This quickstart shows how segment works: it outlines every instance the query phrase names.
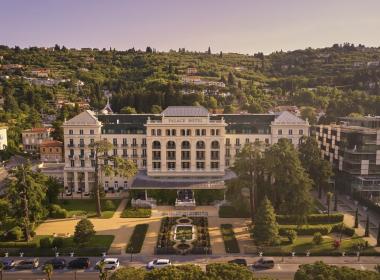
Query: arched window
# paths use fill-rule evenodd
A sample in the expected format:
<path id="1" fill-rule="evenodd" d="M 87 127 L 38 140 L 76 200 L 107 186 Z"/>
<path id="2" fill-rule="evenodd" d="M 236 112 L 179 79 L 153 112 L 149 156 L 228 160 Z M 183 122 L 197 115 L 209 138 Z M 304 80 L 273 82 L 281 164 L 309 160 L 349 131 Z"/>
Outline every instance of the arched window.
<path id="1" fill-rule="evenodd" d="M 159 141 L 153 141 L 152 146 L 153 149 L 160 149 L 161 147 L 161 145 Z"/>
<path id="2" fill-rule="evenodd" d="M 214 149 L 219 149 L 219 142 L 217 141 L 213 141 L 211 144 L 211 148 Z"/>
<path id="3" fill-rule="evenodd" d="M 176 145 L 174 141 L 168 141 L 167 144 L 167 149 L 175 149 L 176 147 Z"/>
<path id="4" fill-rule="evenodd" d="M 198 141 L 196 144 L 196 148 L 199 149 L 205 149 L 205 142 L 203 141 Z"/>
<path id="5" fill-rule="evenodd" d="M 181 147 L 183 149 L 190 149 L 190 142 L 188 141 L 183 141 Z"/>

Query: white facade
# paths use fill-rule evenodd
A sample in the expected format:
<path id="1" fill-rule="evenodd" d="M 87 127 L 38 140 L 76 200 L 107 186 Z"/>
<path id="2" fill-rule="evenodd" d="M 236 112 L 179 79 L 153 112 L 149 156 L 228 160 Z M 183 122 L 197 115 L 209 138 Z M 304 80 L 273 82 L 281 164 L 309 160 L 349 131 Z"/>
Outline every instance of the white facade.
<path id="1" fill-rule="evenodd" d="M 0 150 L 6 149 L 5 148 L 7 145 L 7 127 L 0 127 Z"/>
<path id="2" fill-rule="evenodd" d="M 97 116 L 91 111 L 87 110 L 64 123 L 64 157 L 65 161 L 64 174 L 65 188 L 89 192 L 94 184 L 94 152 L 89 145 L 94 142 L 104 139 L 113 144 L 112 149 L 107 153 L 133 160 L 136 164 L 149 178 L 223 178 L 228 168 L 232 166 L 236 153 L 247 143 L 252 143 L 258 140 L 268 144 L 276 143 L 281 138 L 289 138 L 294 145 L 298 145 L 300 138 L 305 135 L 309 135 L 309 124 L 287 112 L 276 115 L 272 114 L 264 114 L 258 115 L 248 114 L 216 115 L 210 114 L 204 107 L 179 106 L 168 108 L 159 115 L 134 114 L 130 115 L 101 115 Z M 133 180 L 117 177 L 102 177 L 101 181 L 106 190 L 110 189 L 129 188 Z"/>

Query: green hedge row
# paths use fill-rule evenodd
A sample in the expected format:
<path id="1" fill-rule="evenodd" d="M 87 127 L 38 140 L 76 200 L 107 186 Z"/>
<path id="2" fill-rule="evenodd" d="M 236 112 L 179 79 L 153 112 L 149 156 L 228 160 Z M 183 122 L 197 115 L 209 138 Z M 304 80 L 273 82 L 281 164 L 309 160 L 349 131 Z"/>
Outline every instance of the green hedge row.
<path id="1" fill-rule="evenodd" d="M 248 210 L 246 210 L 236 209 L 235 207 L 227 205 L 224 205 L 219 207 L 219 217 L 224 218 L 249 218 L 250 216 L 250 214 Z"/>
<path id="2" fill-rule="evenodd" d="M 344 215 L 340 213 L 336 213 L 338 214 L 329 214 L 331 215 L 323 214 L 312 214 L 307 216 L 307 224 L 313 225 L 326 224 L 334 224 L 343 222 Z M 277 222 L 281 225 L 292 225 L 297 224 L 297 216 L 291 215 L 277 215 L 276 218 Z"/>
<path id="3" fill-rule="evenodd" d="M 240 253 L 240 249 L 231 224 L 221 224 L 221 231 L 225 247 L 227 253 Z"/>
<path id="4" fill-rule="evenodd" d="M 348 225 L 342 224 L 337 224 L 333 226 L 332 231 L 332 232 L 339 233 L 342 231 L 343 234 L 348 236 L 350 237 L 354 236 L 355 232 L 355 229 L 347 226 Z"/>
<path id="5" fill-rule="evenodd" d="M 126 251 L 128 253 L 140 253 L 141 249 L 143 245 L 148 228 L 149 224 L 139 224 L 137 225 L 136 225 L 129 241 L 127 246 Z"/>
<path id="6" fill-rule="evenodd" d="M 298 235 L 312 235 L 317 232 L 319 232 L 323 235 L 326 235 L 330 233 L 332 229 L 332 225 L 310 225 L 306 226 L 288 225 L 280 225 L 279 231 L 280 235 L 285 236 L 286 236 L 286 231 L 289 230 L 294 230 L 296 231 Z"/>
<path id="7" fill-rule="evenodd" d="M 147 218 L 151 217 L 152 211 L 150 208 L 127 208 L 122 212 L 121 217 L 122 218 Z"/>

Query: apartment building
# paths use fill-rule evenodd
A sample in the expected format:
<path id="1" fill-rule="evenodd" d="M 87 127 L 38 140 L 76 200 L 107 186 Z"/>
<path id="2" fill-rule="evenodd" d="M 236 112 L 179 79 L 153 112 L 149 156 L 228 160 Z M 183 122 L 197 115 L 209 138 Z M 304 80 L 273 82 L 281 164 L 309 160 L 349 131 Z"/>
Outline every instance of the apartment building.
<path id="1" fill-rule="evenodd" d="M 51 140 L 50 132 L 51 133 L 52 132 L 52 128 L 42 127 L 40 128 L 33 128 L 25 130 L 22 133 L 22 142 L 24 151 L 28 152 L 29 153 L 39 153 L 41 143 L 46 140 Z"/>
<path id="2" fill-rule="evenodd" d="M 40 145 L 40 158 L 42 162 L 52 162 L 56 163 L 64 161 L 63 160 L 63 144 L 61 141 L 51 140 L 44 140 Z"/>
<path id="3" fill-rule="evenodd" d="M 229 169 L 233 164 L 235 156 L 245 144 L 260 141 L 270 144 L 276 143 L 280 138 L 288 138 L 294 145 L 298 145 L 300 138 L 305 135 L 309 135 L 309 123 L 287 112 L 275 114 L 210 114 L 206 108 L 198 106 L 173 106 L 167 108 L 160 114 L 103 114 L 97 115 L 90 110 L 85 111 L 64 123 L 64 183 L 66 188 L 75 191 L 89 192 L 94 184 L 94 151 L 91 147 L 91 143 L 104 139 L 113 144 L 113 148 L 108 153 L 133 160 L 138 167 L 140 171 L 136 177 L 130 180 L 123 178 L 102 176 L 101 180 L 105 190 L 117 190 L 121 188 L 129 188 L 144 189 L 148 188 L 197 189 L 224 188 L 224 180 L 230 179 L 233 174 Z"/>
<path id="4" fill-rule="evenodd" d="M 347 192 L 358 191 L 369 197 L 375 195 L 380 196 L 380 117 L 365 117 L 355 118 L 347 117 L 340 119 L 338 123 L 334 124 L 316 126 L 315 136 L 321 150 L 321 156 L 330 161 L 334 165 L 336 183 L 337 187 Z"/>

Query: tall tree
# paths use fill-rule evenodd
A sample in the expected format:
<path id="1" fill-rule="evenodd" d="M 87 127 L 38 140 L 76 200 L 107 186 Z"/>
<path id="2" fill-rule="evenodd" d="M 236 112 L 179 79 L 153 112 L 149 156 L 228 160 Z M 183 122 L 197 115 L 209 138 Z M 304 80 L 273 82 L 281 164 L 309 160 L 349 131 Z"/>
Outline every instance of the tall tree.
<path id="1" fill-rule="evenodd" d="M 267 194 L 271 196 L 271 200 L 280 213 L 291 214 L 298 216 L 300 222 L 306 219 L 307 216 L 310 211 L 310 205 L 312 205 L 312 197 L 310 191 L 312 185 L 312 181 L 301 164 L 297 151 L 289 140 L 285 139 L 280 139 L 277 143 L 268 148 L 265 153 L 265 166 L 267 174 L 267 179 L 269 188 Z"/>
<path id="2" fill-rule="evenodd" d="M 251 219 L 254 220 L 254 215 L 257 205 L 258 200 L 257 193 L 257 188 L 258 178 L 264 173 L 263 166 L 263 153 L 264 147 L 262 142 L 255 141 L 257 142 L 246 144 L 242 149 L 236 156 L 233 168 L 237 175 L 239 180 L 243 186 L 247 186 L 249 190 L 250 204 Z"/>
<path id="3" fill-rule="evenodd" d="M 333 175 L 332 167 L 330 163 L 322 158 L 321 157 L 321 153 L 317 142 L 315 138 L 311 137 L 302 137 L 298 148 L 299 152 L 299 155 L 302 165 L 308 173 L 313 181 L 314 181 L 314 185 L 318 187 L 319 199 L 322 195 L 322 190 L 326 190 L 328 185 L 329 180 Z"/>
<path id="4" fill-rule="evenodd" d="M 364 237 L 369 237 L 369 233 L 370 219 L 368 214 L 367 217 L 366 221 L 365 230 Z"/>
<path id="5" fill-rule="evenodd" d="M 257 215 L 254 226 L 253 231 L 253 236 L 256 243 L 260 245 L 272 245 L 276 243 L 279 237 L 279 227 L 277 223 L 274 209 L 272 205 L 266 196 L 261 203 L 259 209 L 258 207 Z"/>
<path id="6" fill-rule="evenodd" d="M 21 164 L 11 173 L 14 177 L 9 184 L 8 191 L 9 198 L 12 203 L 14 211 L 13 215 L 16 217 L 21 227 L 23 228 L 26 240 L 30 241 L 30 232 L 33 228 L 35 223 L 39 221 L 47 215 L 47 210 L 44 206 L 44 202 L 46 195 L 46 185 L 47 177 L 40 173 L 32 171 L 30 164 Z"/>
<path id="7" fill-rule="evenodd" d="M 109 155 L 107 152 L 113 148 L 113 144 L 112 144 L 105 139 L 96 142 L 90 146 L 94 151 L 94 157 L 95 163 L 94 168 L 95 168 L 94 172 L 95 182 L 93 193 L 96 201 L 96 205 L 97 213 L 98 217 L 101 217 L 101 176 L 118 176 L 122 177 L 127 178 L 133 177 L 137 172 L 137 167 L 135 163 L 131 160 L 127 160 L 121 157 L 113 155 Z"/>
<path id="8" fill-rule="evenodd" d="M 355 215 L 355 217 L 354 228 L 358 228 L 359 224 L 359 217 L 358 208 L 356 208 Z"/>
<path id="9" fill-rule="evenodd" d="M 379 247 L 380 245 L 380 224 L 379 222 L 378 226 L 377 241 L 376 246 Z"/>

